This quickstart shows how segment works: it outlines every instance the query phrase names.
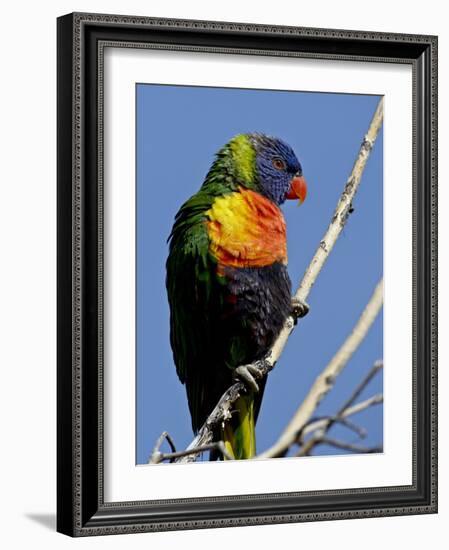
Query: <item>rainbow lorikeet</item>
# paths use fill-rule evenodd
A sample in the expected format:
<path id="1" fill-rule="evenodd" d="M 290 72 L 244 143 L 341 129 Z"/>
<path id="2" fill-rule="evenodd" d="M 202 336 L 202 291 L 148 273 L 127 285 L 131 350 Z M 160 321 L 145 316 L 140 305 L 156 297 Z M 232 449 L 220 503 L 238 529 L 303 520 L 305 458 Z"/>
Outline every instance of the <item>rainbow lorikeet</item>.
<path id="1" fill-rule="evenodd" d="M 286 225 L 280 206 L 286 199 L 305 199 L 307 190 L 300 163 L 291 147 L 280 139 L 257 133 L 236 135 L 219 150 L 200 190 L 183 204 L 176 216 L 170 237 L 166 282 L 170 311 L 170 337 L 177 374 L 186 388 L 193 430 L 197 432 L 228 387 L 238 378 L 245 382 L 248 391 L 237 399 L 232 417 L 216 435 L 216 439 L 223 440 L 228 453 L 237 460 L 255 456 L 255 426 L 267 377 L 256 381 L 257 373 L 249 364 L 266 355 L 292 310 L 291 285 L 287 270 Z"/>

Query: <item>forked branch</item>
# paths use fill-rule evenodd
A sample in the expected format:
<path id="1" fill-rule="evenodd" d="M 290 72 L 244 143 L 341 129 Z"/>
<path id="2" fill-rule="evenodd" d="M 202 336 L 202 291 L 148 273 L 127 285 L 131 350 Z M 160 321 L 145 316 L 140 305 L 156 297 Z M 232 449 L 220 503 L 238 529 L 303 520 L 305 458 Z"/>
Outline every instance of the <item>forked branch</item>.
<path id="1" fill-rule="evenodd" d="M 311 420 L 297 431 L 296 438 L 291 439 L 290 448 L 295 442 L 301 445 L 300 449 L 295 456 L 304 456 L 310 454 L 313 448 L 320 444 L 327 444 L 338 448 L 355 452 L 365 453 L 378 452 L 382 450 L 381 446 L 367 447 L 363 447 L 343 442 L 329 437 L 328 433 L 331 427 L 336 423 L 340 423 L 357 433 L 359 437 L 363 439 L 367 432 L 351 422 L 348 422 L 348 417 L 356 413 L 383 402 L 383 394 L 378 394 L 356 405 L 353 405 L 356 400 L 374 377 L 383 367 L 383 362 L 379 360 L 373 366 L 335 415 L 315 421 Z M 310 433 L 314 434 L 305 442 L 305 436 Z"/>

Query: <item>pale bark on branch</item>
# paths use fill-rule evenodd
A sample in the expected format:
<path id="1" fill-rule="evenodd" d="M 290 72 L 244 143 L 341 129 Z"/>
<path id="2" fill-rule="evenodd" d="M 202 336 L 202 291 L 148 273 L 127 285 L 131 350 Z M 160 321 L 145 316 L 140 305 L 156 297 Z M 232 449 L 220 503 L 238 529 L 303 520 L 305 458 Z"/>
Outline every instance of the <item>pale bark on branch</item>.
<path id="1" fill-rule="evenodd" d="M 321 270 L 346 223 L 348 218 L 352 211 L 352 202 L 358 189 L 366 163 L 368 159 L 383 121 L 383 99 L 381 99 L 372 118 L 369 128 L 363 140 L 358 154 L 350 175 L 345 185 L 332 217 L 330 224 L 315 253 L 294 296 L 299 302 L 305 302 Z M 245 389 L 243 382 L 235 382 L 223 395 L 210 415 L 188 447 L 187 451 L 210 444 L 213 440 L 214 428 L 230 418 L 233 404 Z M 253 363 L 259 370 L 261 375 L 265 375 L 273 369 L 282 352 L 295 325 L 295 319 L 290 315 L 286 320 L 282 329 L 266 358 Z M 180 458 L 175 462 L 190 462 L 195 460 L 197 455 L 191 454 Z"/>

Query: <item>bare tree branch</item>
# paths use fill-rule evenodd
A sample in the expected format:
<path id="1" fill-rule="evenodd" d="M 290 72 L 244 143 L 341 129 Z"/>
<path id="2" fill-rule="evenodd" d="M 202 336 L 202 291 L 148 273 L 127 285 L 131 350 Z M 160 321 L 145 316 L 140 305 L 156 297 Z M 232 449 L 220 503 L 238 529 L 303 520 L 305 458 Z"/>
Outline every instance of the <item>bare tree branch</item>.
<path id="1" fill-rule="evenodd" d="M 306 302 L 307 297 L 352 211 L 352 202 L 358 189 L 366 163 L 374 144 L 383 121 L 383 100 L 381 98 L 372 119 L 368 131 L 363 140 L 357 157 L 333 215 L 329 226 L 316 251 L 294 296 L 300 303 Z M 223 395 L 216 406 L 186 450 L 190 450 L 208 444 L 212 441 L 214 428 L 229 419 L 233 405 L 245 388 L 243 382 L 236 382 Z M 260 370 L 261 375 L 265 375 L 272 370 L 280 356 L 296 323 L 296 319 L 290 315 L 286 320 L 282 329 L 266 358 L 251 364 Z M 188 462 L 196 460 L 195 454 L 190 454 L 181 458 L 176 462 Z"/>
<path id="2" fill-rule="evenodd" d="M 177 451 L 170 453 L 153 452 L 149 460 L 149 464 L 157 464 L 167 460 L 172 463 L 178 459 L 193 455 L 197 456 L 202 453 L 208 451 L 217 450 L 225 457 L 230 460 L 233 458 L 228 452 L 225 447 L 223 441 L 218 441 L 182 451 Z"/>
<path id="3" fill-rule="evenodd" d="M 322 372 L 316 379 L 304 400 L 275 444 L 270 448 L 257 456 L 257 458 L 266 458 L 283 456 L 290 446 L 298 439 L 298 435 L 309 420 L 323 398 L 331 389 L 334 385 L 337 377 L 345 367 L 348 361 L 363 340 L 379 312 L 383 302 L 383 279 L 376 286 L 374 292 L 352 331 L 340 348 Z M 359 387 L 356 391 L 360 394 Z"/>
<path id="4" fill-rule="evenodd" d="M 329 430 L 335 422 L 341 422 L 343 419 L 343 414 L 356 400 L 372 379 L 383 366 L 383 361 L 379 360 L 374 363 L 374 365 L 370 370 L 355 389 L 351 395 L 341 407 L 337 413 L 334 417 L 329 418 L 326 426 L 324 431 L 329 431 Z"/>
<path id="5" fill-rule="evenodd" d="M 369 448 L 363 448 L 357 445 L 342 442 L 328 437 L 327 433 L 334 423 L 347 423 L 345 416 L 352 412 L 352 414 L 383 401 L 382 395 L 375 396 L 353 407 L 350 407 L 381 368 L 383 368 L 383 362 L 379 360 L 374 365 L 345 402 L 340 408 L 336 415 L 317 421 L 310 421 L 297 435 L 296 442 L 302 443 L 307 432 L 315 432 L 311 438 L 301 445 L 300 449 L 295 456 L 304 456 L 309 455 L 314 447 L 323 443 L 355 452 L 379 452 L 380 446 Z M 359 437 L 365 437 L 366 433 L 359 433 Z M 355 425 L 351 425 L 349 429 L 354 429 Z"/>
<path id="6" fill-rule="evenodd" d="M 307 446 L 302 447 L 295 456 L 299 457 L 308 455 L 312 448 L 320 444 L 325 444 L 341 449 L 357 453 L 378 453 L 383 451 L 382 446 L 368 447 L 352 443 L 348 443 L 344 441 L 324 436 L 318 436 L 313 438 L 312 438 L 307 442 Z"/>
<path id="7" fill-rule="evenodd" d="M 176 448 L 172 438 L 171 437 L 167 431 L 164 431 L 159 437 L 152 452 L 152 457 L 159 453 L 160 455 L 160 449 L 162 445 L 165 440 L 168 442 L 172 452 L 176 452 Z"/>
<path id="8" fill-rule="evenodd" d="M 365 438 L 367 434 L 367 430 L 363 427 L 362 427 L 350 420 L 341 416 L 336 416 L 330 417 L 330 421 L 331 420 L 344 426 L 355 433 L 361 438 Z"/>
<path id="9" fill-rule="evenodd" d="M 345 410 L 343 417 L 351 416 L 360 412 L 372 406 L 383 403 L 383 394 L 379 393 L 359 403 L 352 406 Z"/>
<path id="10" fill-rule="evenodd" d="M 325 428 L 329 420 L 333 418 L 340 423 L 342 423 L 349 427 L 347 418 L 373 406 L 383 403 L 383 394 L 377 394 L 357 404 L 347 408 L 341 415 L 339 419 L 335 417 L 327 417 L 315 419 L 312 419 L 306 424 L 301 433 L 302 437 L 304 437 L 309 434 L 318 430 Z M 360 433 L 360 437 L 365 437 L 364 430 L 357 427 Z M 354 426 L 349 428 L 356 431 Z"/>
<path id="11" fill-rule="evenodd" d="M 355 389 L 351 395 L 343 405 L 340 409 L 337 414 L 337 418 L 342 416 L 345 410 L 346 410 L 353 404 L 370 382 L 373 378 L 383 367 L 383 360 L 377 360 L 373 366 L 367 374 Z"/>
<path id="12" fill-rule="evenodd" d="M 321 442 L 321 444 L 325 444 L 336 447 L 341 449 L 346 450 L 357 453 L 379 453 L 383 451 L 383 447 L 381 445 L 369 447 L 360 445 L 353 443 L 349 443 L 333 438 L 324 437 Z"/>
<path id="13" fill-rule="evenodd" d="M 217 450 L 224 456 L 229 459 L 232 459 L 225 447 L 223 441 L 214 442 L 197 447 L 189 450 L 177 451 L 171 436 L 165 431 L 160 435 L 152 452 L 148 464 L 157 464 L 166 461 L 173 462 L 177 459 L 185 457 L 193 454 L 197 455 L 210 450 Z M 164 453 L 159 450 L 166 439 L 169 444 L 172 452 L 168 453 Z"/>

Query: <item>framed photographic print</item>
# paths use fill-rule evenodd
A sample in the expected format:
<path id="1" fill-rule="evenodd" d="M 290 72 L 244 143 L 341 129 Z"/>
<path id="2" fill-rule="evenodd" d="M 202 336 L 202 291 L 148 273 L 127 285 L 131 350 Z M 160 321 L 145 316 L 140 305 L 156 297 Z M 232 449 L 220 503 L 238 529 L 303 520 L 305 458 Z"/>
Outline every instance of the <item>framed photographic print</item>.
<path id="1" fill-rule="evenodd" d="M 437 354 L 437 37 L 79 13 L 58 18 L 58 531 L 79 536 L 437 512 L 436 358 Z"/>

